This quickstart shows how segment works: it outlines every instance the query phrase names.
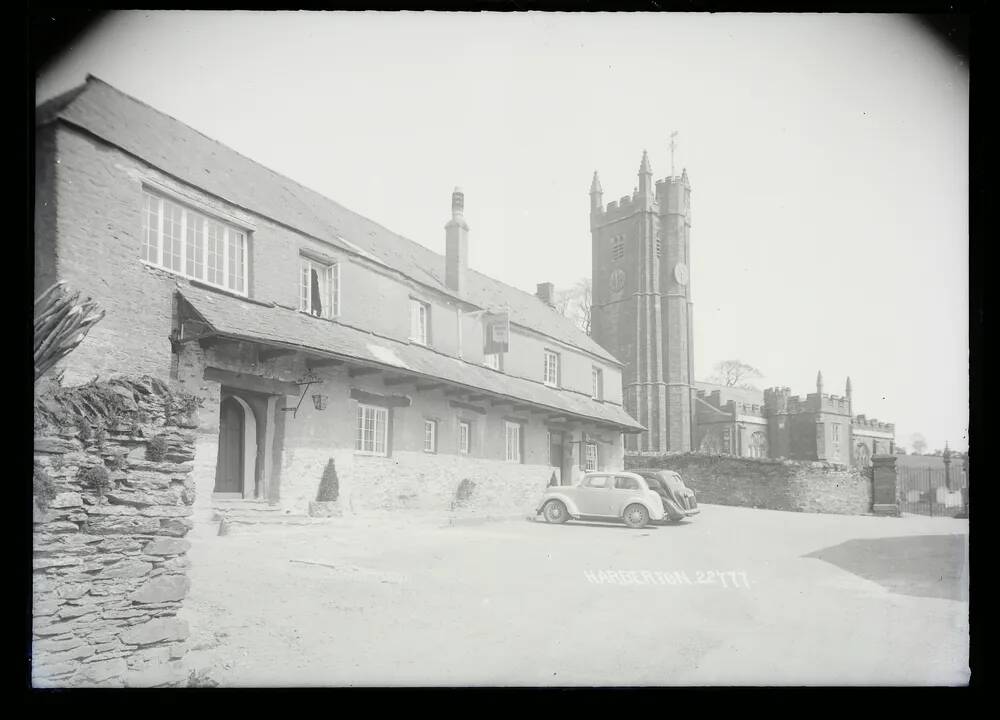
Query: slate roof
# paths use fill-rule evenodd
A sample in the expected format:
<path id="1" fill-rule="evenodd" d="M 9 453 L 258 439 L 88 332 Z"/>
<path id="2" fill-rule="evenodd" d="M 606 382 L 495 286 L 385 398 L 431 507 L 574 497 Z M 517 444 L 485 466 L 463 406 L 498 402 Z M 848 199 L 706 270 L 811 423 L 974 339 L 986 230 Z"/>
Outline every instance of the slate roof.
<path id="1" fill-rule="evenodd" d="M 192 285 L 176 291 L 217 334 L 238 339 L 285 346 L 326 355 L 358 360 L 364 363 L 427 377 L 505 397 L 590 420 L 614 425 L 629 433 L 644 430 L 620 405 L 597 401 L 582 393 L 548 387 L 539 382 L 506 374 L 438 352 L 420 345 L 391 339 L 335 322 L 312 317 L 292 309 L 250 301 Z"/>
<path id="2" fill-rule="evenodd" d="M 133 98 L 94 76 L 88 76 L 86 83 L 38 107 L 35 121 L 41 123 L 59 119 L 89 132 L 181 180 L 246 210 L 266 217 L 348 251 L 366 253 L 395 270 L 420 283 L 484 309 L 510 305 L 510 322 L 542 333 L 614 364 L 620 362 L 572 323 L 535 296 L 470 269 L 466 276 L 468 285 L 460 297 L 444 285 L 445 257 L 372 221 L 242 155 L 173 118 Z"/>

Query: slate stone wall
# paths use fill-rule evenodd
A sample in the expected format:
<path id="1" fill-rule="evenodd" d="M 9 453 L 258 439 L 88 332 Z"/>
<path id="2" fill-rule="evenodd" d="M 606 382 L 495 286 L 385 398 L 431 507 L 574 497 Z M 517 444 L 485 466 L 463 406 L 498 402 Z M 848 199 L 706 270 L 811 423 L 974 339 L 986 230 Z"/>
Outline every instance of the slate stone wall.
<path id="1" fill-rule="evenodd" d="M 36 400 L 34 457 L 33 608 L 32 681 L 35 687 L 155 686 L 180 684 L 184 681 L 181 663 L 189 628 L 177 615 L 189 587 L 187 574 L 191 507 L 194 501 L 193 450 L 197 411 L 180 397 L 163 391 L 164 385 L 147 378 L 115 384 L 92 383 L 87 394 L 68 388 L 45 392 Z M 101 406 L 101 397 L 112 399 L 111 407 Z M 108 482 L 103 488 L 94 483 L 103 476 Z"/>

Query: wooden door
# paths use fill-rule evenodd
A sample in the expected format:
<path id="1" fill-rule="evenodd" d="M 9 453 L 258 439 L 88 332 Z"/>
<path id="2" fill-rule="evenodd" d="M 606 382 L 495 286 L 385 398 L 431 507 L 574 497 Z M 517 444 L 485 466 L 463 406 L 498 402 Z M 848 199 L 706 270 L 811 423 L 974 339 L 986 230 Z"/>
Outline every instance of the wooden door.
<path id="1" fill-rule="evenodd" d="M 216 493 L 234 493 L 243 495 L 244 418 L 244 411 L 240 404 L 232 398 L 227 398 L 221 403 L 218 458 L 215 488 Z"/>

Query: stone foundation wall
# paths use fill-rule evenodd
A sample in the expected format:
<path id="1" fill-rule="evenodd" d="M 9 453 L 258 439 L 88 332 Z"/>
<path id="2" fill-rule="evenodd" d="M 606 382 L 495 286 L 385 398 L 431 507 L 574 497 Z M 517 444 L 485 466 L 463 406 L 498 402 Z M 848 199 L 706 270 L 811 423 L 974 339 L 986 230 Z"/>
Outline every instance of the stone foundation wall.
<path id="1" fill-rule="evenodd" d="M 547 486 L 553 470 L 549 466 L 506 463 L 500 461 L 443 454 L 399 451 L 388 457 L 358 455 L 351 449 L 324 450 L 299 448 L 285 450 L 282 474 L 282 507 L 301 513 L 316 496 L 323 471 L 329 459 L 334 459 L 339 483 L 339 503 L 346 512 L 357 512 L 409 510 L 420 512 L 449 512 L 480 515 L 511 515 L 531 512 Z M 457 488 L 465 478 L 475 483 L 467 499 L 456 503 Z"/>
<path id="2" fill-rule="evenodd" d="M 183 680 L 181 664 L 188 627 L 177 615 L 189 587 L 187 574 L 191 507 L 195 498 L 193 472 L 195 414 L 188 407 L 181 415 L 175 402 L 157 392 L 158 384 L 141 378 L 136 384 L 109 386 L 120 400 L 119 412 L 101 416 L 55 401 L 50 393 L 41 412 L 36 399 L 34 458 L 35 463 L 32 680 L 34 687 L 149 686 L 180 684 Z M 95 467 L 107 470 L 108 484 L 102 491 L 88 483 Z M 43 408 L 56 409 L 63 417 L 55 418 Z M 66 389 L 55 390 L 54 397 L 65 397 Z"/>
<path id="3" fill-rule="evenodd" d="M 753 459 L 691 453 L 660 455 L 630 453 L 626 455 L 625 469 L 649 467 L 670 469 L 680 473 L 686 484 L 695 492 L 700 503 L 731 505 L 770 509 L 841 514 L 870 514 L 872 510 L 872 479 L 855 469 L 823 462 L 805 462 L 771 459 Z"/>

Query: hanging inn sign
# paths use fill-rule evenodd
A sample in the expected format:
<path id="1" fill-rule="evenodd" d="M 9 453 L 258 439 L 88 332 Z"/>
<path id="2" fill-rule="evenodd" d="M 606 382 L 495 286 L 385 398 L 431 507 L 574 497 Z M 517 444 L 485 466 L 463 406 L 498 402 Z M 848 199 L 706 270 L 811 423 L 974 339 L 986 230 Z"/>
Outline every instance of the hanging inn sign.
<path id="1" fill-rule="evenodd" d="M 506 309 L 499 312 L 487 312 L 483 314 L 484 330 L 484 344 L 483 353 L 488 355 L 492 354 L 505 353 L 509 351 L 509 313 Z"/>

